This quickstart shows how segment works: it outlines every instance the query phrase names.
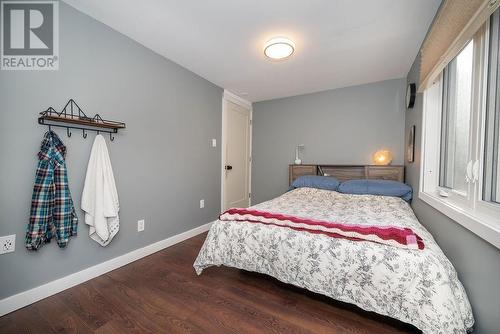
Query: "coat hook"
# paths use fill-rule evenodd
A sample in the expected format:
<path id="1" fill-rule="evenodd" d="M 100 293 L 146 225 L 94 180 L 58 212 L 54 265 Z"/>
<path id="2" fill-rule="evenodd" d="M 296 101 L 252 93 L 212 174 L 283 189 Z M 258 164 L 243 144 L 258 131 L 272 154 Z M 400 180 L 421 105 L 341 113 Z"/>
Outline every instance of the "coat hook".
<path id="1" fill-rule="evenodd" d="M 114 137 L 113 137 L 111 132 L 109 133 L 110 139 L 110 141 L 114 141 Z"/>
<path id="2" fill-rule="evenodd" d="M 67 127 L 67 136 L 70 137 L 71 137 L 72 133 L 71 134 L 70 129 L 71 128 Z"/>
<path id="3" fill-rule="evenodd" d="M 87 137 L 87 132 L 86 134 L 85 129 L 82 129 L 82 135 L 85 140 Z"/>

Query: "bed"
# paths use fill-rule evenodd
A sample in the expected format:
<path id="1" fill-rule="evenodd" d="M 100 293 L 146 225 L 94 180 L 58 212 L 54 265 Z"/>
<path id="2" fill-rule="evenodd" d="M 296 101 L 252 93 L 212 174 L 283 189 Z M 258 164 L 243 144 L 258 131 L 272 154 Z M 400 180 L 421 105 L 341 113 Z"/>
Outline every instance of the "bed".
<path id="1" fill-rule="evenodd" d="M 398 197 L 384 196 L 343 194 L 335 191 L 305 187 L 292 190 L 272 200 L 255 205 L 252 209 L 267 212 L 275 212 L 296 217 L 308 217 L 323 221 L 343 221 L 358 226 L 389 225 L 400 228 L 409 228 L 419 236 L 425 245 L 424 249 L 404 249 L 380 243 L 336 238 L 278 226 L 237 221 L 216 221 L 212 226 L 194 264 L 195 271 L 200 275 L 206 267 L 222 265 L 269 275 L 279 280 L 340 301 L 353 304 L 367 311 L 371 311 L 409 323 L 426 333 L 466 333 L 472 329 L 474 321 L 469 300 L 454 268 L 429 233 L 418 221 L 408 203 Z"/>

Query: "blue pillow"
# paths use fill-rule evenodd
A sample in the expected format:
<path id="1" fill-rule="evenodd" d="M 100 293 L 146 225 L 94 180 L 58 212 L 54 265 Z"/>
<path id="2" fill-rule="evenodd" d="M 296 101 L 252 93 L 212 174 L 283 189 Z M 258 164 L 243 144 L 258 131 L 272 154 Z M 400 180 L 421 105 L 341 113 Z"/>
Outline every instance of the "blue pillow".
<path id="1" fill-rule="evenodd" d="M 359 180 L 352 180 L 346 181 L 340 184 L 337 191 L 342 193 L 353 194 L 366 194 L 399 197 L 408 202 L 410 202 L 412 198 L 412 188 L 405 184 L 400 182 L 388 180 L 373 180 L 361 179 Z"/>
<path id="2" fill-rule="evenodd" d="M 324 176 L 312 175 L 303 175 L 294 180 L 292 184 L 292 188 L 296 188 L 307 187 L 320 189 L 331 190 L 337 190 L 340 183 L 335 177 Z"/>

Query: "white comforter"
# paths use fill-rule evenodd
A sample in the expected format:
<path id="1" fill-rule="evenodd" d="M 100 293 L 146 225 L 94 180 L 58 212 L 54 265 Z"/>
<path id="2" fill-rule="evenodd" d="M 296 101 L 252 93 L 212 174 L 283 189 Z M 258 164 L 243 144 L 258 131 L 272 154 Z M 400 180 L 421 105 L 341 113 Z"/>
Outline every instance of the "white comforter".
<path id="1" fill-rule="evenodd" d="M 418 221 L 409 205 L 399 198 L 367 195 L 347 195 L 331 191 L 308 188 L 300 188 L 269 201 L 256 205 L 255 209 L 297 216 L 345 223 L 389 225 L 412 228 L 425 242 L 425 250 L 406 250 L 365 241 L 353 241 L 293 230 L 289 228 L 241 222 L 214 222 L 193 266 L 199 275 L 206 267 L 223 265 L 271 275 L 281 281 L 342 301 L 354 304 L 366 310 L 389 316 L 414 325 L 425 333 L 464 333 L 472 328 L 474 321 L 469 301 L 453 267 L 429 233 Z"/>

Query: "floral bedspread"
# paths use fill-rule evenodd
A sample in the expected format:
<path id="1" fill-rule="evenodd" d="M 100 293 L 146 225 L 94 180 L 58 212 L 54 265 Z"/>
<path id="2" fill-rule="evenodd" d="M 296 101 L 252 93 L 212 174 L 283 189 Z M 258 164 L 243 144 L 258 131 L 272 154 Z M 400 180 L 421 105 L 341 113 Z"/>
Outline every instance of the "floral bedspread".
<path id="1" fill-rule="evenodd" d="M 332 191 L 309 188 L 299 188 L 274 199 L 254 206 L 255 209 L 314 219 L 356 224 L 409 227 L 423 239 L 425 246 L 424 250 L 408 250 L 366 241 L 354 241 L 294 230 L 285 227 L 232 221 L 217 221 L 213 224 L 194 264 L 197 274 L 201 274 L 204 268 L 223 265 L 270 275 L 281 281 L 345 302 L 354 304 L 365 310 L 388 316 L 416 326 L 425 333 L 464 333 L 470 330 L 474 323 L 471 307 L 463 287 L 454 268 L 427 230 L 419 223 L 407 202 L 395 197 L 343 194 Z"/>

